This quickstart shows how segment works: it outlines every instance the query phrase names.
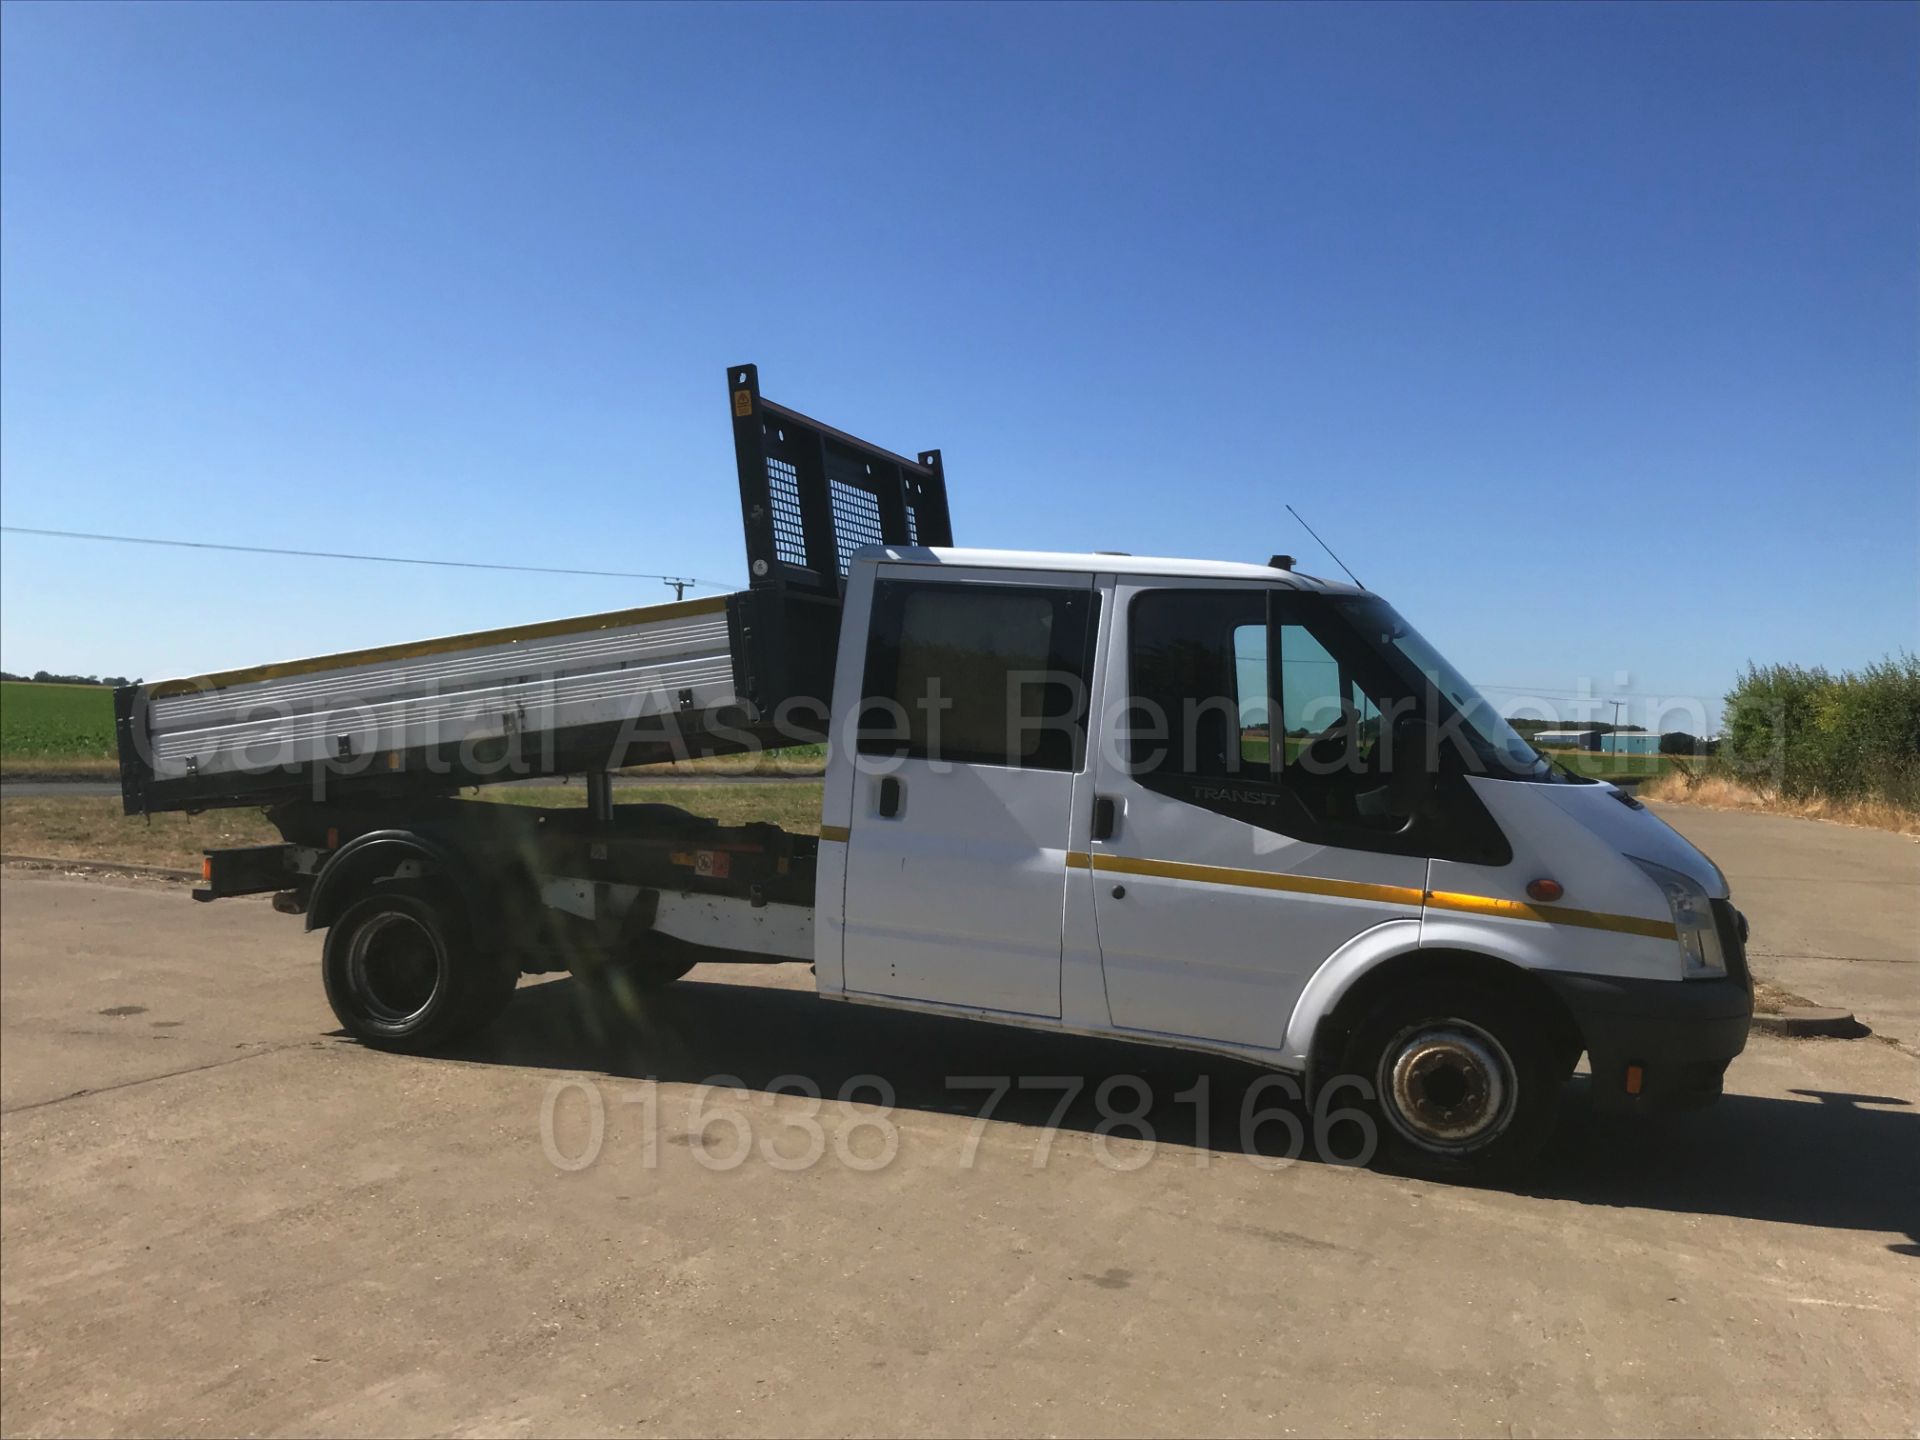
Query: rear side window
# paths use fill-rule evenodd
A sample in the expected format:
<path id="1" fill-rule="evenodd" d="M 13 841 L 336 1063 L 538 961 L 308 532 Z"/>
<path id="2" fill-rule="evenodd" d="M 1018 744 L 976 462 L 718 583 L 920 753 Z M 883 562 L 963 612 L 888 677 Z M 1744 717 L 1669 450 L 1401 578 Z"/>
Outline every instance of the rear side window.
<path id="1" fill-rule="evenodd" d="M 1078 770 L 1084 757 L 1087 689 L 1095 599 L 1088 588 L 929 583 L 890 580 L 877 583 L 866 660 L 858 746 L 860 754 L 1051 770 Z"/>

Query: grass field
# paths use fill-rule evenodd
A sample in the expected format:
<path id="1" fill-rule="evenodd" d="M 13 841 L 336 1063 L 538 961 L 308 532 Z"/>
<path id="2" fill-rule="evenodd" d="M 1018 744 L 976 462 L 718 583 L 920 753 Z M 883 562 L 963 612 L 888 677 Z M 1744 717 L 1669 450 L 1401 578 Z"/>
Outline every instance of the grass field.
<path id="1" fill-rule="evenodd" d="M 111 690 L 103 686 L 48 684 L 10 681 L 0 682 L 0 773 L 105 773 L 114 769 L 115 755 Z"/>
<path id="2" fill-rule="evenodd" d="M 140 864 L 198 871 L 203 849 L 278 842 L 280 837 L 258 809 L 234 809 L 191 815 L 123 816 L 117 797 L 0 797 L 0 850 L 8 854 Z M 732 824 L 769 820 L 797 833 L 817 834 L 821 802 L 820 784 L 793 783 L 777 785 L 622 787 L 616 791 L 617 804 L 665 803 Z M 478 798 L 497 803 L 564 808 L 584 806 L 583 785 L 547 787 L 495 787 L 478 791 Z"/>

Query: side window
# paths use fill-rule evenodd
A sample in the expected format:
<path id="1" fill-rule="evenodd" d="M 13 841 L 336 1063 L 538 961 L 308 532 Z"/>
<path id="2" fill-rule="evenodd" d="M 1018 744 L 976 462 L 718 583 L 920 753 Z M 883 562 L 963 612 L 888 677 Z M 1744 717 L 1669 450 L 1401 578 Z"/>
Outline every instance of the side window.
<path id="1" fill-rule="evenodd" d="M 1339 724 L 1345 711 L 1341 668 L 1326 647 L 1301 624 L 1283 624 L 1278 627 L 1279 652 L 1278 687 L 1282 699 L 1286 752 L 1283 763 L 1292 763 L 1309 742 Z"/>
<path id="2" fill-rule="evenodd" d="M 1389 698 L 1377 665 L 1326 613 L 1259 590 L 1168 590 L 1143 592 L 1131 602 L 1129 632 L 1129 761 L 1132 774 L 1150 788 L 1287 833 L 1338 835 L 1404 829 L 1405 817 L 1392 816 L 1381 741 L 1383 701 Z"/>
<path id="3" fill-rule="evenodd" d="M 930 583 L 886 580 L 876 586 L 866 662 L 857 748 L 863 754 L 1050 770 L 1077 770 L 1084 756 L 1087 685 L 1095 600 L 1090 590 L 1016 585 Z"/>
<path id="4" fill-rule="evenodd" d="M 1265 593 L 1251 590 L 1146 591 L 1133 600 L 1129 615 L 1129 764 L 1134 775 L 1265 779 L 1270 775 L 1272 722 L 1268 700 L 1268 640 Z"/>
<path id="5" fill-rule="evenodd" d="M 1409 706 L 1392 679 L 1346 627 L 1337 626 L 1323 610 L 1318 616 L 1296 614 L 1298 607 L 1282 601 L 1276 615 L 1279 689 L 1286 730 L 1285 759 L 1278 777 L 1315 821 L 1329 826 L 1374 830 L 1398 830 L 1406 819 L 1391 814 L 1383 713 L 1404 713 Z"/>

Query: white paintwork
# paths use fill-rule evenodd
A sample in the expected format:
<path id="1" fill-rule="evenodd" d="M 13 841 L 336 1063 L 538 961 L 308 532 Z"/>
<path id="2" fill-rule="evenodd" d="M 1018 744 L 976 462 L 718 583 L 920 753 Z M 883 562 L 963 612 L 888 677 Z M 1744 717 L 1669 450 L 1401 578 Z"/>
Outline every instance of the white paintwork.
<path id="1" fill-rule="evenodd" d="M 856 562 L 938 567 L 943 570 L 1040 571 L 1062 574 L 1113 574 L 1183 580 L 1232 580 L 1333 594 L 1363 594 L 1348 584 L 1259 564 L 1169 557 L 1125 556 L 1095 552 L 1052 552 L 888 546 L 871 546 L 857 552 Z M 940 580 L 950 581 L 954 576 L 942 573 Z"/>
<path id="2" fill-rule="evenodd" d="M 1098 878 L 1090 869 L 1077 867 L 1068 869 L 1061 963 L 1061 1023 L 1097 1032 L 1111 1030 L 1112 1020 L 1095 916 L 1094 887 Z M 1091 845 L 1092 814 L 1098 767 L 1094 758 L 1099 736 L 1090 734 L 1087 761 L 1075 778 L 1068 844 L 1070 853 L 1087 854 Z M 1107 669 L 1097 648 L 1089 686 L 1089 715 L 1104 714 L 1107 691 Z M 1114 602 L 1116 577 L 1109 573 L 1094 576 L 1094 588 L 1098 598 L 1097 619 L 1103 634 Z"/>
<path id="3" fill-rule="evenodd" d="M 852 844 L 823 843 L 814 956 L 823 997 L 1239 1056 L 1284 1069 L 1304 1069 L 1317 1026 L 1363 974 L 1426 947 L 1467 950 L 1525 968 L 1679 980 L 1679 949 L 1672 941 L 1382 901 L 1345 899 L 1072 868 L 1057 889 L 1049 867 L 1085 850 L 1516 900 L 1540 874 L 1561 880 L 1569 907 L 1665 921 L 1663 897 L 1626 856 L 1635 854 L 1696 877 L 1716 897 L 1728 892 L 1714 865 L 1651 813 L 1622 805 L 1608 786 L 1472 781 L 1515 849 L 1509 866 L 1472 866 L 1304 844 L 1152 793 L 1115 771 L 1119 736 L 1092 736 L 1086 768 L 1072 778 L 1064 825 L 1048 788 L 1016 793 L 1011 782 L 1045 772 L 924 775 L 910 762 L 885 762 L 905 783 L 907 829 L 873 815 L 877 775 L 843 743 L 830 748 L 823 823 L 850 828 Z M 836 737 L 851 737 L 860 693 L 873 582 L 878 570 L 951 582 L 1091 580 L 1102 601 L 1089 713 L 1100 718 L 1125 685 L 1124 606 L 1133 590 L 1156 585 L 1258 585 L 1352 593 L 1349 587 L 1263 566 L 1096 555 L 873 547 L 858 556 L 849 578 L 832 723 Z M 1089 840 L 1093 797 L 1103 792 L 1122 802 L 1120 827 L 1110 843 Z"/>
<path id="4" fill-rule="evenodd" d="M 1419 906 L 1095 870 L 1093 889 L 1095 915 L 1112 1021 L 1117 1028 L 1178 1034 L 1267 1049 L 1279 1047 L 1296 999 L 1316 969 L 1355 935 L 1389 920 L 1418 917 Z M 1104 854 L 1401 887 L 1419 893 L 1427 875 L 1423 858 L 1330 847 L 1298 840 L 1153 792 L 1124 773 L 1120 737 L 1098 745 L 1096 792 L 1118 799 L 1124 808 L 1114 838 L 1091 846 L 1096 857 Z M 1126 683 L 1128 610 L 1135 595 L 1165 586 L 1165 581 L 1123 574 L 1116 591 L 1105 652 L 1106 692 L 1120 695 Z M 1206 588 L 1247 590 L 1245 583 L 1214 583 Z"/>
<path id="5" fill-rule="evenodd" d="M 772 903 L 755 906 L 747 898 L 701 894 L 665 892 L 660 895 L 652 929 L 666 935 L 717 949 L 803 961 L 810 958 L 815 947 L 812 907 Z"/>
<path id="6" fill-rule="evenodd" d="M 814 948 L 814 919 L 812 907 L 787 904 L 754 905 L 748 898 L 663 890 L 658 896 L 651 931 L 716 949 L 802 961 L 810 959 Z M 587 920 L 623 918 L 642 892 L 640 886 L 553 875 L 541 881 L 540 894 L 543 905 Z"/>
<path id="7" fill-rule="evenodd" d="M 337 760 L 344 737 L 353 756 L 374 765 L 384 752 L 464 744 L 519 733 L 529 754 L 538 754 L 540 736 L 591 725 L 637 721 L 650 731 L 653 717 L 680 711 L 682 690 L 692 691 L 692 709 L 705 712 L 735 702 L 726 616 L 722 613 L 671 618 L 537 639 L 507 640 L 407 659 L 391 659 L 160 697 L 149 702 L 147 731 L 154 773 L 161 777 L 261 770 L 285 765 Z"/>
<path id="8" fill-rule="evenodd" d="M 842 948 L 846 990 L 1048 1017 L 1059 1017 L 1062 926 L 1067 880 L 1066 853 L 1075 788 L 1072 773 L 1005 766 L 852 755 Z M 1034 582 L 1029 573 L 945 569 L 940 579 L 982 585 Z M 901 787 L 901 813 L 890 819 L 878 814 L 878 796 L 889 779 Z M 1049 574 L 1043 583 L 1053 587 L 1091 586 L 1090 574 Z M 852 750 L 850 731 L 842 731 L 842 748 Z"/>
<path id="9" fill-rule="evenodd" d="M 1665 922 L 1671 915 L 1660 889 L 1624 856 L 1633 852 L 1705 878 L 1712 865 L 1648 810 L 1631 811 L 1602 786 L 1548 786 L 1474 778 L 1468 781 L 1506 835 L 1516 858 L 1503 868 L 1436 859 L 1430 866 L 1430 889 L 1525 902 L 1525 886 L 1537 877 L 1560 881 L 1566 907 Z M 1625 977 L 1681 980 L 1680 953 L 1675 942 L 1622 933 L 1428 909 L 1423 921 L 1421 946 L 1475 948 L 1529 968 Z M 1640 848 L 1623 851 L 1621 834 L 1631 834 Z"/>

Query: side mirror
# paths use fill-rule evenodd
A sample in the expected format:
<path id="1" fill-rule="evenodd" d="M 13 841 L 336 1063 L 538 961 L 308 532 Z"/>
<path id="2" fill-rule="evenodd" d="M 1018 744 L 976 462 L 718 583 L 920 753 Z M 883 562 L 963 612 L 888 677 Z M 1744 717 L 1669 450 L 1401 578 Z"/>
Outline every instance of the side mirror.
<path id="1" fill-rule="evenodd" d="M 1409 820 L 1425 808 L 1433 792 L 1438 759 L 1435 729 L 1431 722 L 1419 717 L 1407 716 L 1396 719 L 1391 732 L 1389 759 L 1389 812 L 1396 817 Z"/>

